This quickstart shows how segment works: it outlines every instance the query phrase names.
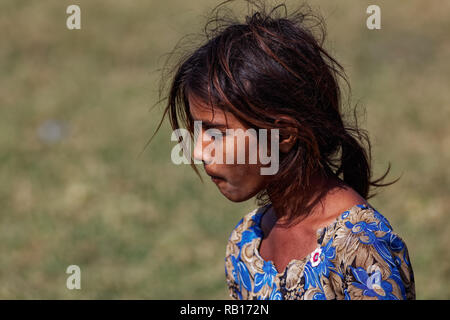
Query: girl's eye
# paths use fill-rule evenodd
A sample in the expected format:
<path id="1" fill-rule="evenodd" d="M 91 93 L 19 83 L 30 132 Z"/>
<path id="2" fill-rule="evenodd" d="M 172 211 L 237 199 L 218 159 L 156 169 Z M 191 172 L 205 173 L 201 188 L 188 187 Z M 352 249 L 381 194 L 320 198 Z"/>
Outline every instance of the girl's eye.
<path id="1" fill-rule="evenodd" d="M 204 126 L 203 129 L 203 131 L 206 131 L 210 129 L 214 129 L 216 132 L 220 132 L 222 136 L 226 136 L 227 135 L 226 130 L 222 130 L 216 129 L 218 128 Z M 214 137 L 214 135 L 210 135 L 213 137 Z"/>

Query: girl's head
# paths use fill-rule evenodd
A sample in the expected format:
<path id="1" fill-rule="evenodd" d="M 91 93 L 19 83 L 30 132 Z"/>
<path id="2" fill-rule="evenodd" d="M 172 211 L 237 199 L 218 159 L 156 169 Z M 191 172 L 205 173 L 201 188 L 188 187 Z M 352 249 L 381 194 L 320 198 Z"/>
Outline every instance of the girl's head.
<path id="1" fill-rule="evenodd" d="M 168 114 L 174 130 L 179 128 L 182 123 L 194 137 L 194 121 L 201 120 L 203 124 L 194 151 L 194 158 L 203 161 L 207 174 L 221 178 L 215 181 L 220 191 L 232 201 L 244 201 L 256 195 L 261 205 L 272 201 L 278 214 L 285 214 L 291 221 L 306 211 L 318 187 L 310 182 L 341 177 L 344 182 L 368 200 L 369 186 L 385 186 L 377 183 L 388 174 L 371 183 L 370 154 L 370 143 L 364 130 L 360 130 L 357 126 L 344 123 L 341 108 L 340 79 L 347 83 L 343 68 L 323 47 L 325 33 L 322 21 L 304 7 L 290 15 L 280 13 L 280 9 L 286 9 L 286 5 L 280 5 L 269 11 L 260 6 L 257 11 L 247 16 L 243 22 L 224 19 L 217 14 L 207 25 L 216 22 L 219 26 L 207 33 L 207 41 L 181 61 L 174 74 L 164 115 Z M 222 132 L 226 129 L 279 129 L 279 168 L 275 175 L 261 175 L 262 164 L 259 158 L 256 164 L 216 164 L 200 151 L 208 142 L 202 139 L 208 128 L 216 128 Z M 233 151 L 224 147 L 224 152 L 240 153 L 235 144 Z M 362 139 L 368 143 L 368 153 L 358 140 Z M 251 145 L 246 136 L 246 151 Z"/>

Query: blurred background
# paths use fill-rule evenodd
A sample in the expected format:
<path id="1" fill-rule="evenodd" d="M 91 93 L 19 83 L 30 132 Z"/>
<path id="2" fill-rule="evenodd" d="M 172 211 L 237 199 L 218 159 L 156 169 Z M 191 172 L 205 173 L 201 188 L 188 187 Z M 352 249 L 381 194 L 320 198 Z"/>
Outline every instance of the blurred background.
<path id="1" fill-rule="evenodd" d="M 220 2 L 211 0 L 121 1 L 1 0 L 0 5 L 0 223 L 0 299 L 228 299 L 224 271 L 225 244 L 232 229 L 240 218 L 256 207 L 253 200 L 242 203 L 230 203 L 207 178 L 203 184 L 188 165 L 175 166 L 169 154 L 175 143 L 170 141 L 170 127 L 165 123 L 151 144 L 140 154 L 160 120 L 164 103 L 152 109 L 158 98 L 159 81 L 166 56 L 185 34 L 201 32 L 209 11 Z M 450 2 L 413 0 L 406 2 L 376 0 L 381 9 L 381 30 L 368 30 L 366 9 L 373 1 L 316 1 L 307 2 L 325 16 L 328 28 L 327 47 L 345 67 L 352 86 L 352 102 L 365 108 L 359 123 L 370 132 L 375 177 L 379 177 L 391 162 L 391 173 L 385 182 L 403 175 L 399 182 L 382 190 L 370 203 L 389 219 L 395 229 L 407 243 L 415 274 L 417 299 L 450 299 L 450 223 L 450 171 L 450 92 L 449 88 L 450 70 Z M 81 290 L 67 290 L 65 269 L 73 263 L 81 268 Z M 68 30 L 66 9 L 71 3 L 81 7 L 81 30 Z M 297 7 L 300 1 L 287 1 L 288 9 Z"/>

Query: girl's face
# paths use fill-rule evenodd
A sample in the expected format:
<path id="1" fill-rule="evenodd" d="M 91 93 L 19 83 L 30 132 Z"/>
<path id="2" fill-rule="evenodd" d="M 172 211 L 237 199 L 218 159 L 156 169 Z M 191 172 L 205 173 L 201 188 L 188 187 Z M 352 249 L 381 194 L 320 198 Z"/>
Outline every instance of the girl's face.
<path id="1" fill-rule="evenodd" d="M 264 167 L 260 162 L 257 143 L 257 139 L 252 139 L 245 133 L 248 128 L 241 123 L 232 113 L 216 108 L 213 110 L 201 101 L 190 95 L 189 100 L 190 113 L 194 121 L 201 121 L 202 125 L 197 135 L 194 151 L 194 159 L 202 161 L 206 172 L 217 186 L 222 194 L 230 200 L 236 202 L 248 200 L 264 189 L 267 183 L 272 176 L 268 175 L 261 175 L 261 167 Z M 216 136 L 212 136 L 209 129 L 216 129 L 220 134 Z M 244 163 L 236 161 L 240 157 L 245 160 Z M 228 130 L 228 136 L 226 129 L 235 129 L 233 134 Z M 233 161 L 227 161 L 227 156 L 232 158 Z M 218 153 L 222 149 L 222 158 Z M 249 159 L 256 156 L 256 161 Z"/>

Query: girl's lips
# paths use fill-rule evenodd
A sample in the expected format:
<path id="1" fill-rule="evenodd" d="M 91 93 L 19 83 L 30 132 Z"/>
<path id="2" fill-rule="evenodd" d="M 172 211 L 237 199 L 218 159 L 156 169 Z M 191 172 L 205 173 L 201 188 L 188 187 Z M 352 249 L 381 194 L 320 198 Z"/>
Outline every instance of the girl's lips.
<path id="1" fill-rule="evenodd" d="M 212 178 L 210 179 L 224 180 L 225 180 L 225 179 L 221 177 L 214 174 L 205 168 L 206 173 Z"/>
<path id="2" fill-rule="evenodd" d="M 224 179 L 217 177 L 211 176 L 211 180 L 215 183 L 217 184 L 218 183 L 222 181 L 224 181 Z"/>
<path id="3" fill-rule="evenodd" d="M 225 181 L 225 179 L 219 176 L 218 176 L 211 174 L 207 171 L 207 173 L 211 178 L 212 181 L 217 184 L 218 183 L 222 181 Z"/>
<path id="4" fill-rule="evenodd" d="M 226 180 L 222 178 L 217 176 L 211 175 L 210 176 L 212 181 L 216 183 L 221 182 L 219 181 L 223 181 Z"/>

